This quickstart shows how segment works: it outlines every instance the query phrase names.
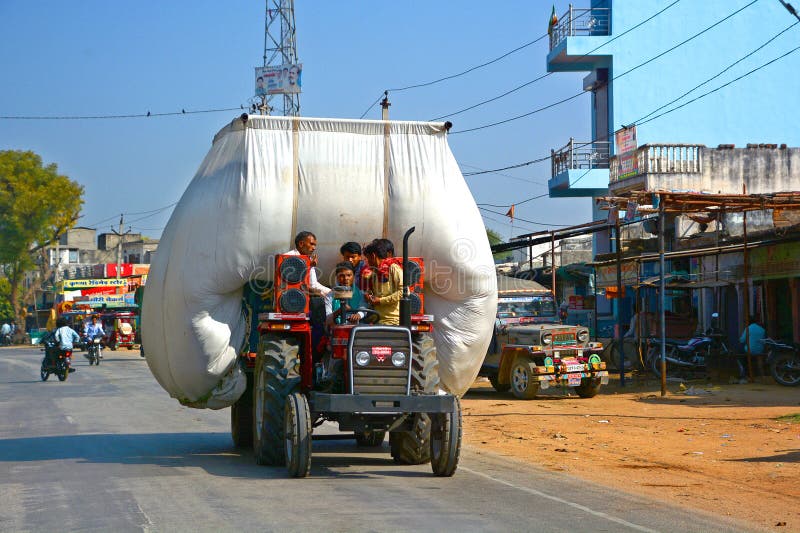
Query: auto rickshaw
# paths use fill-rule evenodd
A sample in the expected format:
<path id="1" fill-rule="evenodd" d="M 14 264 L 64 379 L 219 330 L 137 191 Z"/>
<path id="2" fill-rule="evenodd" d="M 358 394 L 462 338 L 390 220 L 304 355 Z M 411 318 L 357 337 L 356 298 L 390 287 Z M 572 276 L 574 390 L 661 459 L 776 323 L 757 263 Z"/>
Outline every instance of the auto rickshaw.
<path id="1" fill-rule="evenodd" d="M 116 312 L 107 312 L 101 315 L 101 319 L 106 335 L 103 340 L 103 344 L 112 350 L 123 347 L 128 349 L 132 349 L 136 343 L 137 332 L 136 331 L 136 314 L 129 311 L 120 311 Z"/>

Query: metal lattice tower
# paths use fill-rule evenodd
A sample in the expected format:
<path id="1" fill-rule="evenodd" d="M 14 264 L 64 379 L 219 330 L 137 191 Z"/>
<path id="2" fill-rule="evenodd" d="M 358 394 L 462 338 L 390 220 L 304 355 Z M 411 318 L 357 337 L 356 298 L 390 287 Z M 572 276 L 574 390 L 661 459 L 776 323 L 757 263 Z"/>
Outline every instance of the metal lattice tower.
<path id="1" fill-rule="evenodd" d="M 263 58 L 263 66 L 278 66 L 297 63 L 296 39 L 294 5 L 294 0 L 266 0 L 264 53 Z M 300 94 L 285 94 L 281 95 L 270 95 L 263 98 L 268 110 L 274 109 L 273 99 L 283 97 L 283 116 L 298 116 L 300 111 Z"/>

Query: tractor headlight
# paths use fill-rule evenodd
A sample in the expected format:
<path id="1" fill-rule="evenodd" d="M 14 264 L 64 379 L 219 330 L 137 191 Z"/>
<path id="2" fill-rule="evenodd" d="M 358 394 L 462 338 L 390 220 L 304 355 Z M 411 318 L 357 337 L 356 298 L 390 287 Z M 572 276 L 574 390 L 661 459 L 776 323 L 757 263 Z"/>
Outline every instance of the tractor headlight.
<path id="1" fill-rule="evenodd" d="M 550 333 L 546 333 L 542 335 L 541 340 L 542 344 L 548 345 L 551 343 L 552 339 L 552 334 Z"/>
<path id="2" fill-rule="evenodd" d="M 356 354 L 355 359 L 356 363 L 360 366 L 367 366 L 370 361 L 370 354 L 365 351 L 361 351 Z"/>
<path id="3" fill-rule="evenodd" d="M 577 338 L 579 342 L 584 343 L 588 341 L 589 337 L 589 331 L 585 329 L 583 330 L 579 330 L 577 334 Z"/>
<path id="4" fill-rule="evenodd" d="M 401 367 L 405 365 L 406 359 L 406 354 L 398 351 L 393 353 L 391 358 L 392 364 L 396 367 Z"/>

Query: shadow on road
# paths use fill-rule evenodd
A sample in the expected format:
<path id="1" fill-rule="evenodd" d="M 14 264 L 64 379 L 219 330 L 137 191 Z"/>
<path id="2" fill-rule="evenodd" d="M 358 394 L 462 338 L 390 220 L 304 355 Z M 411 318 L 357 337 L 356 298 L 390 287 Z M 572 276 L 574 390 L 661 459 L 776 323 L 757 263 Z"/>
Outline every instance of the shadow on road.
<path id="1" fill-rule="evenodd" d="M 238 449 L 233 446 L 229 433 L 153 433 L 149 434 L 85 434 L 2 439 L 0 443 L 0 462 L 30 462 L 71 460 L 86 464 L 150 465 L 168 468 L 199 467 L 216 476 L 247 478 L 285 478 L 286 470 L 282 467 L 260 467 L 256 465 L 251 450 Z M 314 442 L 312 465 L 312 475 L 351 478 L 381 476 L 415 477 L 431 475 L 394 464 L 390 456 L 387 442 L 377 448 L 361 448 L 349 439 Z M 377 472 L 371 469 L 375 467 L 391 467 Z M 338 471 L 347 466 L 348 472 Z"/>

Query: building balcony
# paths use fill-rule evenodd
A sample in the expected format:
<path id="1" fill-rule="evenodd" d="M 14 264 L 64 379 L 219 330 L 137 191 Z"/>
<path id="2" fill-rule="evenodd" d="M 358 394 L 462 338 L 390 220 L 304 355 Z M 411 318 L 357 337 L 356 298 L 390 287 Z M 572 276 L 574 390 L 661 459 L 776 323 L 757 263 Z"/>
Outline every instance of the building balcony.
<path id="1" fill-rule="evenodd" d="M 606 194 L 608 185 L 609 169 L 610 143 L 606 141 L 584 142 L 576 142 L 572 138 L 565 146 L 557 150 L 551 150 L 551 178 L 548 182 L 550 197 L 588 197 Z"/>
<path id="2" fill-rule="evenodd" d="M 703 185 L 702 175 L 703 145 L 693 144 L 646 144 L 631 153 L 610 157 L 609 168 L 609 194 L 618 195 L 633 191 L 679 190 L 700 191 Z"/>
<path id="3" fill-rule="evenodd" d="M 606 7 L 576 8 L 570 4 L 569 9 L 561 17 L 550 33 L 550 51 L 547 58 L 548 71 L 582 71 L 591 70 L 595 68 L 608 66 L 610 56 L 591 56 L 587 53 L 602 44 L 611 33 L 611 9 Z"/>

